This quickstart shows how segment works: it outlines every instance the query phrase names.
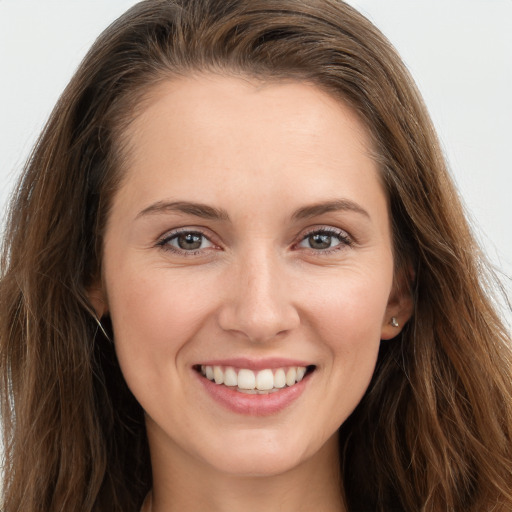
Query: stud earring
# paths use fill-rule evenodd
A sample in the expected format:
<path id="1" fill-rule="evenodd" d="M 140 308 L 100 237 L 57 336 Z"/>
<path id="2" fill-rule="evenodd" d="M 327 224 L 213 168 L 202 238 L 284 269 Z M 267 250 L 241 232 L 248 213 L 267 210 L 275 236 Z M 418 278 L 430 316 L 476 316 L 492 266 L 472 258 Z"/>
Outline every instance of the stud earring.
<path id="1" fill-rule="evenodd" d="M 399 324 L 396 318 L 397 317 L 392 317 L 390 323 L 390 325 L 396 328 L 399 327 Z"/>

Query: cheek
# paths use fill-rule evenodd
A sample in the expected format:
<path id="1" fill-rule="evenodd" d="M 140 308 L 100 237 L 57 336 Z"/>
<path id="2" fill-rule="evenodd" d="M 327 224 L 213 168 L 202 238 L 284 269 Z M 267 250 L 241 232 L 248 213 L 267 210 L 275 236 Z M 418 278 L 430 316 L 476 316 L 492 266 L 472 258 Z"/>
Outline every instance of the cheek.
<path id="1" fill-rule="evenodd" d="M 386 273 L 376 274 L 345 274 L 344 279 L 323 288 L 321 294 L 317 292 L 309 295 L 311 334 L 317 336 L 329 355 L 325 361 L 325 368 L 329 377 L 325 382 L 325 396 L 331 396 L 332 402 L 327 405 L 337 412 L 335 421 L 341 424 L 357 405 L 367 389 L 374 372 L 381 340 L 382 321 L 384 321 L 392 276 L 391 270 L 388 278 Z"/>
<path id="2" fill-rule="evenodd" d="M 143 375 L 156 381 L 162 375 L 171 376 L 169 365 L 175 367 L 181 351 L 194 336 L 204 323 L 210 304 L 207 299 L 208 293 L 204 285 L 200 289 L 190 280 L 172 278 L 172 271 L 162 270 L 144 273 L 124 270 L 118 274 L 111 274 L 112 278 L 107 284 L 109 308 L 112 321 L 116 351 L 123 373 L 128 383 L 134 379 L 139 380 Z"/>
<path id="3" fill-rule="evenodd" d="M 364 344 L 365 340 L 380 339 L 380 334 L 387 307 L 392 281 L 392 264 L 381 267 L 375 266 L 373 271 L 363 271 L 356 269 L 345 271 L 336 276 L 315 283 L 311 282 L 305 287 L 306 293 L 303 302 L 310 313 L 309 317 L 317 329 L 321 329 L 330 340 L 338 340 L 342 346 L 346 340 L 348 346 L 354 343 L 358 346 Z"/>

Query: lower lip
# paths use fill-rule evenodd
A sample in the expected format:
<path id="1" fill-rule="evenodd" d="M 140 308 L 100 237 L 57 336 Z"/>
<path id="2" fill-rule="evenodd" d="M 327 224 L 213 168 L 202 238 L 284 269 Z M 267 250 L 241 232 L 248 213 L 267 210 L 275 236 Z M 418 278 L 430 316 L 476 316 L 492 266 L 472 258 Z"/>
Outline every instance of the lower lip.
<path id="1" fill-rule="evenodd" d="M 278 391 L 266 394 L 248 394 L 237 391 L 221 384 L 217 384 L 213 382 L 196 372 L 196 374 L 207 393 L 217 402 L 231 411 L 240 414 L 251 416 L 268 416 L 279 413 L 289 406 L 300 397 L 309 381 L 311 374 L 306 375 L 303 380 L 289 387 L 286 387 Z"/>

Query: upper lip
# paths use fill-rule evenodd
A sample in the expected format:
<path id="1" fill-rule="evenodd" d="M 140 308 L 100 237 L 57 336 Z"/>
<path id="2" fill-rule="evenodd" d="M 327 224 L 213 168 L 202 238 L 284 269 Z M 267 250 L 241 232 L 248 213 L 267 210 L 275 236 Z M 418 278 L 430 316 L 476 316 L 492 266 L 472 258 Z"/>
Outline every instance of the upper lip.
<path id="1" fill-rule="evenodd" d="M 253 370 L 255 371 L 265 369 L 275 369 L 285 367 L 303 366 L 302 367 L 312 366 L 312 363 L 301 360 L 277 357 L 260 359 L 239 357 L 234 358 L 209 360 L 208 360 L 197 363 L 197 366 L 220 366 L 240 368 Z"/>

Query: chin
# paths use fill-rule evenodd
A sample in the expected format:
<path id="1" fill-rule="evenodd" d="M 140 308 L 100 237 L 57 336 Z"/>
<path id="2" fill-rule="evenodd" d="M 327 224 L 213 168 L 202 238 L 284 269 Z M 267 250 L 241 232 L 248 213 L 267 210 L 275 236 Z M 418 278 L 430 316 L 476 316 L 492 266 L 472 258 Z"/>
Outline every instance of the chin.
<path id="1" fill-rule="evenodd" d="M 297 443 L 289 436 L 273 436 L 267 433 L 253 431 L 247 433 L 246 439 L 236 440 L 232 439 L 224 445 L 218 445 L 214 451 L 207 454 L 210 465 L 220 472 L 225 474 L 252 477 L 259 477 L 274 476 L 285 473 L 299 466 L 316 452 L 318 448 L 309 450 L 304 447 L 309 446 L 309 442 Z"/>
<path id="2" fill-rule="evenodd" d="M 232 476 L 247 477 L 257 477 L 262 478 L 275 476 L 289 472 L 300 465 L 302 460 L 292 454 L 288 454 L 279 456 L 259 455 L 252 456 L 235 454 L 227 460 L 217 461 L 214 468 L 221 473 Z"/>

